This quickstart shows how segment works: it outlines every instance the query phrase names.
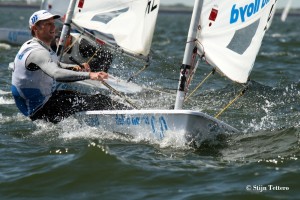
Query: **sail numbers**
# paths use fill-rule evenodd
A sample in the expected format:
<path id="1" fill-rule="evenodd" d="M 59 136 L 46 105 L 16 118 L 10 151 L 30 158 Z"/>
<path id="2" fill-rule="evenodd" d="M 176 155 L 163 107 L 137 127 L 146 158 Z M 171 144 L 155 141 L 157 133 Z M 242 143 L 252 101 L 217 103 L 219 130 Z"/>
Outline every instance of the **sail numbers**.
<path id="1" fill-rule="evenodd" d="M 147 6 L 146 9 L 146 13 L 148 14 L 156 9 L 157 9 L 158 6 L 156 2 L 155 4 L 155 0 L 148 0 Z"/>

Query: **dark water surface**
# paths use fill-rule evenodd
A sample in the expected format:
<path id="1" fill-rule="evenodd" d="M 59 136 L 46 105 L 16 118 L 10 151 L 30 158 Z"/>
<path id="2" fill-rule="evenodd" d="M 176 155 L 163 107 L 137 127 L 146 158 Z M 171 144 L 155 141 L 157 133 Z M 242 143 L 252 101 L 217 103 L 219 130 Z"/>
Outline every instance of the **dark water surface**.
<path id="1" fill-rule="evenodd" d="M 75 119 L 70 118 L 56 125 L 40 122 L 32 122 L 22 116 L 15 106 L 10 91 L 11 75 L 7 64 L 12 61 L 19 47 L 0 44 L 0 199 L 177 199 L 300 199 L 300 151 L 299 147 L 300 85 L 299 81 L 300 59 L 299 16 L 289 16 L 284 24 L 277 15 L 270 29 L 267 33 L 253 70 L 251 77 L 252 81 L 248 91 L 219 118 L 242 131 L 238 134 L 230 136 L 215 144 L 203 144 L 200 148 L 196 149 L 186 145 L 180 133 L 172 133 L 173 137 L 158 142 L 145 138 L 131 138 L 90 127 L 82 127 Z M 167 108 L 174 104 L 178 73 L 182 59 L 190 17 L 190 14 L 166 14 L 160 13 L 153 43 L 153 64 L 134 82 L 169 93 L 147 92 L 131 97 L 145 107 Z M 241 87 L 215 74 L 192 98 L 186 107 L 214 115 L 236 96 Z M 0 8 L 0 27 L 26 28 L 32 9 L 22 9 Z M 127 61 L 115 66 L 110 73 L 129 75 Z M 206 65 L 200 65 L 193 88 L 210 70 Z M 135 64 L 130 70 L 138 70 Z"/>

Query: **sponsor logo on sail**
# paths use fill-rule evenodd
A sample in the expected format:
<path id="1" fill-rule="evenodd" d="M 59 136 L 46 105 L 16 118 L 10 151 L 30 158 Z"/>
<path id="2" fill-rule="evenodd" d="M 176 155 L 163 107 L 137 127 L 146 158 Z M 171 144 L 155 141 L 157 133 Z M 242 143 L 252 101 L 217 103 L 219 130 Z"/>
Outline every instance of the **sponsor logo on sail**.
<path id="1" fill-rule="evenodd" d="M 231 10 L 230 23 L 231 24 L 233 24 L 241 20 L 241 22 L 245 22 L 247 18 L 249 18 L 253 15 L 257 13 L 259 10 L 263 9 L 266 5 L 270 3 L 270 0 L 256 0 L 251 3 L 243 6 L 237 6 L 237 4 L 234 4 Z"/>

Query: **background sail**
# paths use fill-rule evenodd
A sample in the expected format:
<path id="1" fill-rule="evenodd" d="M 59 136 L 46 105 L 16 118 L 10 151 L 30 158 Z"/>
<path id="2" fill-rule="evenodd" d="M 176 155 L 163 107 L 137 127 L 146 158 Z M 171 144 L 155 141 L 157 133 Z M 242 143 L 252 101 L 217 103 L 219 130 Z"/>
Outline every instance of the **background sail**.
<path id="1" fill-rule="evenodd" d="M 77 0 L 75 11 L 72 21 L 78 25 L 93 32 L 97 36 L 103 37 L 109 42 L 119 46 L 126 51 L 135 54 L 146 56 L 149 54 L 156 23 L 160 0 L 84 0 Z M 68 7 L 69 0 L 49 0 L 44 3 L 44 8 L 50 11 L 50 12 L 64 16 Z"/>
<path id="2" fill-rule="evenodd" d="M 197 35 L 197 46 L 200 54 L 205 56 L 207 62 L 214 67 L 220 72 L 232 80 L 238 82 L 243 83 L 247 82 L 250 73 L 261 45 L 262 40 L 267 29 L 271 22 L 275 9 L 276 0 L 225 0 L 227 1 L 219 0 L 204 0 Z"/>
<path id="3" fill-rule="evenodd" d="M 287 17 L 292 4 L 292 0 L 288 0 L 288 1 L 282 13 L 281 17 L 281 21 L 285 22 L 283 21 L 285 21 Z"/>
<path id="4" fill-rule="evenodd" d="M 75 11 L 73 21 L 80 26 L 92 30 L 96 30 L 102 33 L 104 33 L 113 38 L 120 47 L 132 53 L 145 55 L 148 55 L 152 41 L 160 2 L 159 0 L 115 0 L 87 1 L 84 2 L 83 8 L 76 8 Z"/>

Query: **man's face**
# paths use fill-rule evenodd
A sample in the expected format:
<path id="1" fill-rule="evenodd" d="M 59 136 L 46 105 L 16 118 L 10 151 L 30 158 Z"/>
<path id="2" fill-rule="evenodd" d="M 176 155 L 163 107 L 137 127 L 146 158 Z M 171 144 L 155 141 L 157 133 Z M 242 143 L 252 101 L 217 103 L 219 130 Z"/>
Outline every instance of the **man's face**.
<path id="1" fill-rule="evenodd" d="M 34 25 L 35 36 L 39 39 L 47 44 L 51 43 L 52 40 L 55 39 L 55 28 L 56 30 L 55 24 L 55 20 L 52 18 L 49 19 L 40 21 L 35 24 L 37 25 Z"/>

